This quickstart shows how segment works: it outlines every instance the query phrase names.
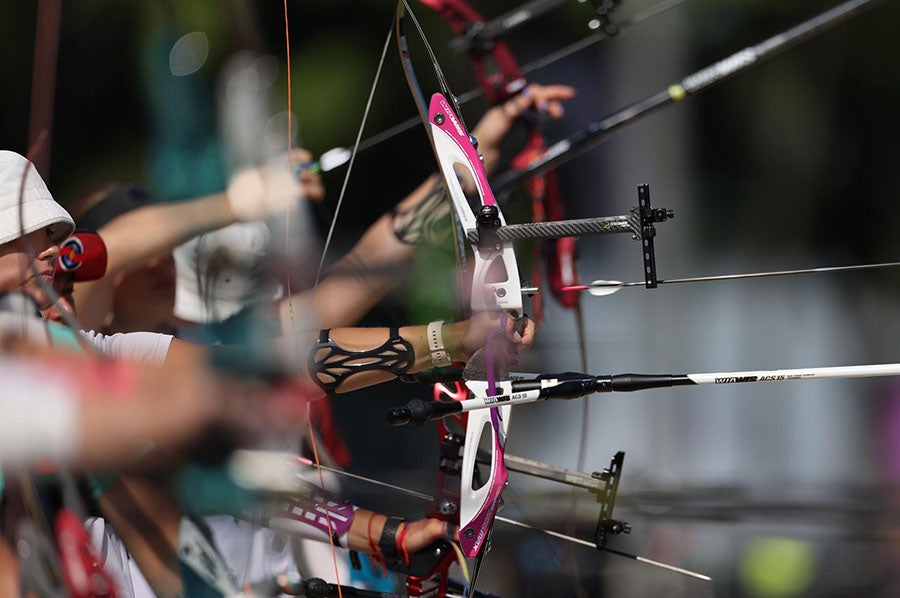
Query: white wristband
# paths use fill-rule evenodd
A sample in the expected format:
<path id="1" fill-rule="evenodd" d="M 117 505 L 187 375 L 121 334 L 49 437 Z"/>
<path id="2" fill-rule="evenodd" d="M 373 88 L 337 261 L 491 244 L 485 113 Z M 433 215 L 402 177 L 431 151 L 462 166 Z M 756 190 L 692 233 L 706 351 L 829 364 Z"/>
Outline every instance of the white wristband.
<path id="1" fill-rule="evenodd" d="M 442 332 L 443 321 L 435 321 L 428 324 L 427 329 L 427 338 L 432 362 L 435 367 L 444 367 L 452 364 L 452 360 L 449 353 L 444 347 Z"/>

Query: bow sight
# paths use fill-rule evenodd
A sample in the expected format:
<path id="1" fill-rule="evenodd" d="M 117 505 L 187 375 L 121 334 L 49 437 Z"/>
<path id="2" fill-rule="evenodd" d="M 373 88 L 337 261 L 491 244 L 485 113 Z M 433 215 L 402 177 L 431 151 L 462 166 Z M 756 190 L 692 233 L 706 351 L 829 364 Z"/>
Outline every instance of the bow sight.
<path id="1" fill-rule="evenodd" d="M 490 213 L 481 214 L 477 228 L 471 228 L 466 231 L 467 239 L 472 245 L 482 245 L 522 240 L 549 239 L 595 235 L 627 233 L 632 235 L 633 239 L 641 241 L 645 288 L 656 288 L 658 284 L 655 257 L 654 239 L 656 235 L 655 224 L 664 222 L 674 217 L 674 211 L 670 209 L 653 207 L 651 203 L 649 185 L 643 184 L 638 186 L 638 207 L 632 209 L 628 215 L 527 223 L 523 224 L 499 225 Z M 529 288 L 524 292 L 535 292 L 537 289 Z M 489 209 L 496 206 L 483 206 Z"/>

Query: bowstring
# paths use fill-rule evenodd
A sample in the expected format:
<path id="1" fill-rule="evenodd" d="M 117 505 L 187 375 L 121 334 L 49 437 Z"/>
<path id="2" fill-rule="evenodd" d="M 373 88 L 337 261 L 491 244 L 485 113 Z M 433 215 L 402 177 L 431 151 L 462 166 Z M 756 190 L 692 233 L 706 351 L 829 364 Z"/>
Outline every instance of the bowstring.
<path id="1" fill-rule="evenodd" d="M 319 284 L 341 209 L 367 120 L 370 113 L 373 99 L 382 72 L 393 31 L 391 27 L 386 38 L 376 70 L 374 79 L 370 89 L 347 169 L 323 247 L 310 295 L 309 305 L 314 306 Z M 287 5 L 287 0 L 283 0 L 284 11 L 287 79 L 288 125 L 288 154 L 291 150 L 292 117 L 289 17 Z M 308 435 L 320 484 L 324 490 L 325 482 L 316 437 L 312 424 L 310 403 L 307 401 L 306 410 Z M 343 598 L 343 592 L 337 558 L 334 535 L 329 533 L 329 544 L 331 548 L 338 598 Z M 294 336 L 294 316 L 291 295 L 289 272 L 287 278 L 288 306 L 292 336 Z M 331 531 L 332 525 L 329 510 L 325 509 L 326 524 Z M 286 228 L 286 245 L 289 237 L 289 219 Z"/>
<path id="2" fill-rule="evenodd" d="M 310 305 L 314 304 L 317 290 L 324 267 L 327 254 L 331 244 L 336 226 L 342 207 L 349 181 L 359 149 L 366 123 L 369 116 L 374 95 L 381 76 L 387 53 L 393 33 L 393 21 L 392 19 L 385 41 L 377 67 L 375 76 L 369 92 L 363 115 L 350 156 L 347 170 L 343 179 L 341 188 L 326 238 L 316 273 L 311 294 Z"/>
<path id="3" fill-rule="evenodd" d="M 435 54 L 425 35 L 424 30 L 406 0 L 400 0 L 400 4 L 417 31 L 420 39 L 432 63 L 441 92 L 452 105 L 462 127 L 472 137 L 462 115 L 458 98 L 452 92 Z M 487 545 L 485 544 L 476 558 L 471 578 L 467 574 L 467 591 L 463 592 L 467 596 L 473 596 L 475 591 L 477 578 L 487 551 Z M 496 377 L 492 364 L 493 352 L 491 340 L 493 335 L 489 335 L 486 346 L 487 356 L 490 364 L 487 371 L 488 393 L 496 394 Z M 500 435 L 501 431 L 496 425 L 492 417 L 492 424 L 495 434 Z M 505 318 L 501 317 L 501 331 Z M 427 107 L 423 107 L 426 111 L 427 116 Z M 451 213 L 455 212 L 451 208 Z"/>
<path id="4" fill-rule="evenodd" d="M 293 129 L 292 116 L 291 55 L 290 46 L 290 33 L 288 7 L 287 0 L 283 0 L 284 30 L 285 31 L 287 100 L 287 140 L 288 162 L 290 162 Z M 311 403 L 307 400 L 306 407 L 307 433 L 312 450 L 320 487 L 325 488 L 325 482 L 320 460 L 315 434 L 312 423 Z M 332 532 L 333 527 L 329 509 L 325 508 L 326 525 L 329 531 L 328 536 L 336 585 L 339 598 L 343 598 L 343 594 L 334 536 Z M 290 269 L 286 274 L 286 281 L 291 338 L 295 337 L 295 326 L 290 279 Z M 289 255 L 290 247 L 290 207 L 286 211 L 285 230 L 285 255 Z M 313 297 L 318 283 L 318 273 L 317 271 L 316 283 L 313 288 Z"/>
<path id="5" fill-rule="evenodd" d="M 286 79 L 287 91 L 286 95 L 287 103 L 287 151 L 289 167 L 292 148 L 293 122 L 292 103 L 292 94 L 290 33 L 287 0 L 283 0 L 286 65 Z M 285 275 L 288 305 L 289 319 L 291 326 L 291 332 L 294 333 L 294 319 L 290 271 Z M 290 218 L 291 208 L 286 209 L 285 228 L 285 255 L 289 255 L 290 243 Z"/>
<path id="6" fill-rule="evenodd" d="M 408 3 L 407 0 L 400 0 L 405 10 L 405 14 L 409 16 L 417 31 L 424 47 L 434 68 L 436 77 L 441 91 L 445 96 L 453 105 L 457 116 L 464 130 L 469 133 L 469 129 L 465 122 L 461 112 L 459 100 L 451 91 L 447 80 L 442 70 L 435 54 L 432 48 L 428 42 L 423 29 Z"/>

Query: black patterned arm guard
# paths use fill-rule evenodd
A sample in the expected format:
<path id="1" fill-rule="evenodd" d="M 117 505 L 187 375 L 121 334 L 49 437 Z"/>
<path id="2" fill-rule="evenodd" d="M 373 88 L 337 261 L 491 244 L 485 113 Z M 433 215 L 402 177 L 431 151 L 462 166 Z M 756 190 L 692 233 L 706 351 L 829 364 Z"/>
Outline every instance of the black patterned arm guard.
<path id="1" fill-rule="evenodd" d="M 381 345 L 372 349 L 356 351 L 343 348 L 330 338 L 330 329 L 321 330 L 318 339 L 314 344 L 309 354 L 308 367 L 310 375 L 320 388 L 328 394 L 334 394 L 343 382 L 355 374 L 364 372 L 377 371 L 389 373 L 399 377 L 407 372 L 415 362 L 415 353 L 411 344 L 400 336 L 398 328 L 392 327 L 389 331 L 389 338 Z"/>

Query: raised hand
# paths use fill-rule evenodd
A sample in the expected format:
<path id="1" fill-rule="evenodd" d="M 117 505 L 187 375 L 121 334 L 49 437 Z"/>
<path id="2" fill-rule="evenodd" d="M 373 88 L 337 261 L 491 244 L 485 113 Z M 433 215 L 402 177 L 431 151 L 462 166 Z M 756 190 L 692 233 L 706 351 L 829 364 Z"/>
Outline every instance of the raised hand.
<path id="1" fill-rule="evenodd" d="M 553 119 L 559 119 L 565 114 L 562 102 L 575 96 L 575 89 L 566 85 L 543 85 L 532 83 L 507 101 L 492 108 L 486 113 L 474 128 L 472 132 L 479 142 L 479 152 L 484 156 L 486 169 L 489 174 L 499 161 L 501 144 L 516 120 L 530 110 Z"/>
<path id="2" fill-rule="evenodd" d="M 270 160 L 258 167 L 241 171 L 233 177 L 226 192 L 230 208 L 237 221 L 254 221 L 283 212 L 296 206 L 301 197 L 319 203 L 324 198 L 325 190 L 318 173 L 301 165 L 310 163 L 312 155 L 306 150 L 298 148 Z"/>

